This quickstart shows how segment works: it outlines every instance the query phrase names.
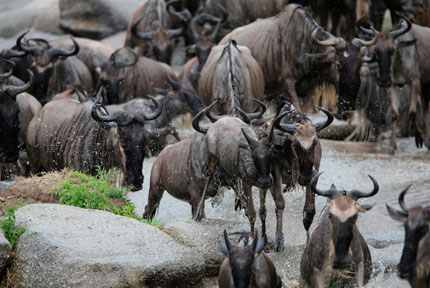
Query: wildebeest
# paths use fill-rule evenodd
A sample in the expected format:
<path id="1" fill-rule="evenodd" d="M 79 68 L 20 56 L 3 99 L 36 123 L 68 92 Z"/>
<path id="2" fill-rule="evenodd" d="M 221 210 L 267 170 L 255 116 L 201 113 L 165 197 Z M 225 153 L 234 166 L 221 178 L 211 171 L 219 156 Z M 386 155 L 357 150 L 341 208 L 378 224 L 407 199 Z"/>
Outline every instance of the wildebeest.
<path id="1" fill-rule="evenodd" d="M 272 125 L 276 128 L 273 133 L 272 142 L 272 151 L 273 155 L 272 160 L 271 172 L 273 179 L 273 183 L 271 191 L 276 207 L 276 212 L 277 226 L 276 230 L 275 251 L 280 251 L 284 249 L 283 222 L 283 213 L 285 206 L 285 201 L 282 194 L 282 184 L 286 184 L 286 189 L 292 188 L 298 183 L 299 185 L 306 186 L 306 199 L 303 212 L 303 223 L 307 232 L 312 223 L 315 212 L 314 195 L 308 186 L 314 173 L 319 170 L 322 153 L 321 145 L 316 133 L 331 124 L 334 118 L 333 114 L 327 110 L 321 109 L 327 116 L 327 120 L 325 121 L 313 124 L 310 119 L 298 111 L 293 109 L 286 103 Z M 260 218 L 266 219 L 266 209 L 264 204 L 260 206 Z M 267 240 L 266 234 L 265 221 L 262 220 L 262 236 Z M 260 190 L 260 198 L 266 199 L 265 192 Z"/>
<path id="2" fill-rule="evenodd" d="M 359 24 L 359 28 L 364 32 L 376 38 L 376 43 L 374 46 L 374 58 L 378 62 L 379 72 L 378 85 L 387 89 L 391 99 L 392 111 L 392 128 L 391 147 L 388 153 L 393 154 L 397 147 L 396 142 L 397 121 L 399 113 L 396 105 L 398 96 L 393 86 L 411 85 L 411 101 L 409 110 L 409 114 L 417 130 L 415 135 L 417 143 L 422 142 L 429 148 L 430 146 L 430 130 L 428 126 L 430 115 L 428 107 L 428 96 L 422 93 L 422 86 L 430 82 L 430 67 L 425 59 L 430 58 L 430 28 L 418 26 L 410 23 L 408 19 L 402 18 L 398 25 L 392 31 L 379 32 L 373 29 L 368 29 Z M 416 119 L 417 109 L 423 109 L 424 125 L 420 128 Z"/>
<path id="3" fill-rule="evenodd" d="M 264 244 L 264 239 L 258 239 L 258 232 L 256 231 L 250 244 L 248 239 L 243 240 L 244 242 L 233 246 L 228 237 L 226 230 L 224 230 L 224 242 L 220 241 L 219 244 L 221 251 L 227 257 L 222 264 L 218 276 L 218 283 L 220 288 L 260 287 L 271 288 L 278 288 L 282 287 L 282 282 L 279 276 L 277 275 L 275 266 L 269 257 L 263 252 Z"/>
<path id="4" fill-rule="evenodd" d="M 121 173 L 120 182 L 130 186 L 135 190 L 141 189 L 143 180 L 142 169 L 144 154 L 145 135 L 143 127 L 146 120 L 155 119 L 161 112 L 161 107 L 155 99 L 151 98 L 158 107 L 157 111 L 143 117 L 138 117 L 123 111 L 116 112 L 112 114 L 105 114 L 101 105 L 90 100 L 83 103 L 68 99 L 53 101 L 44 106 L 29 124 L 27 131 L 26 144 L 32 172 L 37 173 L 44 171 L 60 170 L 67 167 L 95 175 L 98 167 L 105 169 L 119 168 Z"/>
<path id="5" fill-rule="evenodd" d="M 206 63 L 200 75 L 198 89 L 198 94 L 204 105 L 208 105 L 217 99 L 216 111 L 220 114 L 235 115 L 237 106 L 246 112 L 253 111 L 253 99 L 262 100 L 264 96 L 264 78 L 263 73 L 258 63 L 252 56 L 248 48 L 241 46 L 237 46 L 235 40 L 231 40 L 225 45 L 215 46 L 212 50 Z"/>
<path id="6" fill-rule="evenodd" d="M 203 134 L 196 132 L 191 136 L 177 143 L 170 145 L 163 149 L 154 162 L 151 171 L 148 200 L 143 217 L 145 219 L 154 217 L 155 213 L 163 194 L 165 190 L 174 197 L 180 200 L 187 201 L 192 207 L 192 217 L 196 215 L 198 205 L 201 199 L 205 185 L 208 180 L 207 173 L 207 164 L 208 158 L 206 140 Z M 214 180 L 207 184 L 207 195 L 213 197 L 217 192 L 217 186 Z M 199 114 L 204 114 L 206 110 L 201 110 Z M 202 217 L 205 216 L 203 211 Z M 210 106 L 205 109 L 210 109 Z"/>
<path id="7" fill-rule="evenodd" d="M 400 262 L 398 265 L 398 274 L 400 278 L 407 279 L 412 287 L 416 288 L 420 287 L 421 288 L 429 287 L 430 283 L 430 206 L 424 207 L 422 205 L 418 205 L 408 208 L 404 201 L 404 198 L 411 185 L 410 185 L 399 194 L 399 204 L 401 208 L 401 211 L 394 209 L 387 204 L 387 209 L 391 217 L 396 220 L 404 223 L 405 233 L 405 239 L 403 251 Z"/>
<path id="8" fill-rule="evenodd" d="M 33 79 L 33 75 L 30 71 L 30 81 L 22 85 L 13 85 L 1 83 L 0 90 L 0 163 L 12 163 L 18 160 L 20 149 L 24 148 L 25 136 L 28 125 L 35 114 L 40 110 L 41 106 L 39 102 L 31 95 L 27 93 L 22 93 L 30 87 Z M 5 80 L 1 75 L 1 82 Z"/>
<path id="9" fill-rule="evenodd" d="M 324 31 L 300 5 L 291 4 L 276 16 L 264 19 L 236 29 L 224 37 L 220 44 L 225 44 L 228 39 L 234 39 L 240 45 L 246 46 L 250 49 L 253 56 L 261 66 L 264 75 L 266 92 L 270 98 L 274 98 L 280 103 L 283 99 L 278 96 L 284 91 L 287 99 L 300 111 L 298 96 L 303 98 L 318 85 L 325 83 L 333 84 L 338 90 L 338 73 L 334 65 L 336 52 L 343 52 L 346 47 L 346 43 L 342 38 L 338 38 Z"/>
<path id="10" fill-rule="evenodd" d="M 200 126 L 199 122 L 202 115 L 198 113 L 193 120 L 193 126 L 196 131 L 206 134 L 206 139 L 208 154 L 208 184 L 212 181 L 215 171 L 216 164 L 225 172 L 224 179 L 231 187 L 242 187 L 246 198 L 247 215 L 251 226 L 251 233 L 254 233 L 254 226 L 256 219 L 256 213 L 252 198 L 252 185 L 263 189 L 267 189 L 271 187 L 272 183 L 270 172 L 270 168 L 272 160 L 271 144 L 272 132 L 258 138 L 254 129 L 239 118 L 230 116 L 224 116 L 211 125 L 209 128 Z M 200 220 L 203 214 L 204 208 L 205 189 L 194 220 Z M 249 124 L 249 120 L 242 111 L 242 117 Z"/>
<path id="11" fill-rule="evenodd" d="M 28 53 L 33 56 L 34 63 L 31 68 L 35 76 L 35 80 L 33 84 L 32 94 L 43 105 L 51 100 L 54 95 L 65 90 L 70 89 L 77 85 L 79 85 L 89 91 L 93 89 L 93 79 L 87 67 L 82 61 L 75 57 L 70 57 L 79 54 L 80 47 L 77 42 L 72 38 L 73 46 L 72 50 L 66 50 L 62 48 L 53 48 L 48 41 L 41 39 L 31 39 L 23 41 L 24 36 L 29 32 L 27 31 L 18 37 L 16 43 L 17 48 Z"/>
<path id="12" fill-rule="evenodd" d="M 154 88 L 168 89 L 168 77 L 178 82 L 177 78 L 172 70 L 169 66 L 146 57 L 138 57 L 130 48 L 120 48 L 112 54 L 108 62 L 101 65 L 101 82 L 105 90 L 105 94 L 104 103 L 111 104 L 117 104 L 125 102 L 140 95 L 154 95 L 156 92 Z"/>
<path id="13" fill-rule="evenodd" d="M 179 12 L 175 11 L 173 7 L 169 7 L 179 1 L 171 1 L 166 5 L 165 0 L 149 0 L 139 6 L 133 14 L 128 26 L 126 40 L 124 46 L 132 48 L 138 46 L 138 55 L 152 58 L 165 63 L 170 64 L 170 60 L 175 46 L 175 38 L 182 36 L 184 32 L 184 27 L 173 29 L 168 29 L 175 25 L 172 16 L 179 18 L 183 26 L 191 19 L 191 13 L 187 10 Z"/>
<path id="14" fill-rule="evenodd" d="M 330 198 L 326 210 L 323 215 L 320 223 L 313 233 L 305 249 L 302 257 L 300 271 L 301 271 L 300 280 L 301 287 L 326 287 L 333 276 L 348 277 L 345 273 L 352 270 L 355 274 L 356 286 L 361 287 L 368 282 L 372 271 L 372 262 L 370 252 L 367 243 L 357 228 L 356 223 L 359 213 L 367 211 L 371 209 L 374 205 L 362 204 L 360 205 L 357 201 L 361 198 L 370 197 L 374 195 L 378 192 L 379 188 L 377 181 L 369 175 L 374 185 L 372 192 L 362 192 L 358 190 L 342 191 L 337 189 L 333 184 L 329 190 L 319 190 L 316 185 L 320 173 L 312 179 L 310 186 L 313 192 L 319 195 Z"/>

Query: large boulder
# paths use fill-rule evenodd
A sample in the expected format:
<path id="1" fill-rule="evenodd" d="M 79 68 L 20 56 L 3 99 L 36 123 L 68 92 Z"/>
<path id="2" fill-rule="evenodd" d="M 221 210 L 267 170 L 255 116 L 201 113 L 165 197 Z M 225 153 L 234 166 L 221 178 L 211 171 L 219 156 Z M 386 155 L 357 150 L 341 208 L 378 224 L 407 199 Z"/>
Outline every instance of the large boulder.
<path id="1" fill-rule="evenodd" d="M 146 1 L 138 0 L 124 0 L 120 1 L 114 0 L 60 0 L 60 26 L 66 31 L 77 36 L 90 38 L 101 39 L 118 32 L 126 29 L 133 12 L 137 7 L 137 6 Z"/>
<path id="2" fill-rule="evenodd" d="M 2 272 L 5 267 L 9 258 L 10 258 L 12 250 L 12 247 L 8 241 L 5 237 L 3 232 L 0 227 L 0 273 Z"/>
<path id="3" fill-rule="evenodd" d="M 16 213 L 16 224 L 20 227 L 26 227 L 27 231 L 20 237 L 16 250 L 16 256 L 12 265 L 13 284 L 29 287 L 187 287 L 200 281 L 203 275 L 203 258 L 195 251 L 175 242 L 173 238 L 154 227 L 130 218 L 119 216 L 106 212 L 52 204 L 32 204 L 19 209 Z"/>

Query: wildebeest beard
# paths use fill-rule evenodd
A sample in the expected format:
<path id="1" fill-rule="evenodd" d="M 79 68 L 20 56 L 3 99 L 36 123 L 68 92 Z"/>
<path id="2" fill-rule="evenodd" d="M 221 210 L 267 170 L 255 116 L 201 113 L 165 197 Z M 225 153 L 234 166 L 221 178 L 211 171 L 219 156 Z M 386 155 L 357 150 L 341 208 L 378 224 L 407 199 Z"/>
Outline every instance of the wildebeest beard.
<path id="1" fill-rule="evenodd" d="M 357 218 L 357 213 L 347 219 L 345 222 L 341 222 L 338 220 L 332 220 L 333 230 L 333 239 L 335 246 L 335 253 L 333 261 L 333 269 L 346 269 L 350 263 L 348 257 L 349 249 L 351 245 L 351 242 L 353 238 L 353 226 Z"/>
<path id="2" fill-rule="evenodd" d="M 36 67 L 32 65 L 31 70 L 35 76 L 34 84 L 33 93 L 36 99 L 43 105 L 44 105 L 49 101 L 46 97 L 48 91 L 49 83 L 51 77 L 53 72 L 53 68 L 51 67 L 46 68 L 43 72 L 39 73 Z"/>

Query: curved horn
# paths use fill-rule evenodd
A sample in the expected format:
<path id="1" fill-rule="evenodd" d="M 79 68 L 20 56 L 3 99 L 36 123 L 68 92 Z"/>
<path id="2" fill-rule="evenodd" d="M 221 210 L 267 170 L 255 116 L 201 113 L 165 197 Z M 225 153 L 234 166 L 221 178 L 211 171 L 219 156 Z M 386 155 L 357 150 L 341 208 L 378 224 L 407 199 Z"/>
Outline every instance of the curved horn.
<path id="1" fill-rule="evenodd" d="M 167 36 L 168 34 L 169 38 L 176 38 L 182 36 L 184 32 L 184 28 L 182 26 L 181 28 L 175 29 L 170 29 L 166 30 L 167 32 Z"/>
<path id="2" fill-rule="evenodd" d="M 118 126 L 119 125 L 122 126 L 127 125 L 133 120 L 133 116 L 128 113 L 129 112 L 119 111 L 114 113 L 110 115 L 101 115 L 99 112 L 99 108 L 103 106 L 97 102 L 101 99 L 96 99 L 96 101 L 93 105 L 91 111 L 91 115 L 92 117 L 95 121 L 104 123 L 107 122 L 116 122 Z"/>
<path id="3" fill-rule="evenodd" d="M 191 19 L 191 14 L 188 9 L 185 9 L 181 11 L 176 11 L 176 9 L 172 10 L 170 8 L 171 5 L 182 2 L 182 0 L 173 0 L 166 4 L 166 9 L 169 15 L 178 17 L 181 21 L 186 23 L 187 22 Z"/>
<path id="4" fill-rule="evenodd" d="M 394 38 L 392 39 L 395 39 L 404 34 L 408 32 L 412 27 L 412 25 L 409 19 L 408 19 L 402 15 L 403 21 L 400 22 L 398 26 L 399 26 L 399 28 L 395 30 L 389 32 L 390 36 Z"/>
<path id="5" fill-rule="evenodd" d="M 413 185 L 411 184 L 401 192 L 398 199 L 399 204 L 402 210 L 407 214 L 409 213 L 409 209 L 405 203 L 404 200 L 404 198 L 409 189 L 409 188 Z"/>
<path id="6" fill-rule="evenodd" d="M 11 49 L 2 49 L 0 53 L 0 57 L 8 59 L 14 57 L 23 57 L 27 54 L 26 53 L 25 51 L 19 51 Z"/>
<path id="7" fill-rule="evenodd" d="M 172 75 L 167 74 L 167 76 L 168 82 L 174 91 L 179 91 L 181 88 L 181 84 L 173 79 L 171 76 Z"/>
<path id="8" fill-rule="evenodd" d="M 282 113 L 276 116 L 274 120 L 272 122 L 270 127 L 270 131 L 268 137 L 267 135 L 268 143 L 270 143 L 272 142 L 273 134 L 275 126 L 275 123 L 280 122 L 284 116 L 291 112 L 289 111 Z"/>
<path id="9" fill-rule="evenodd" d="M 15 63 L 11 61 L 6 59 L 1 59 L 0 57 L 0 61 L 2 61 L 8 64 L 10 67 L 9 71 L 5 72 L 7 73 L 0 74 L 0 82 L 8 78 L 12 75 L 13 71 L 14 66 L 15 68 Z"/>
<path id="10" fill-rule="evenodd" d="M 8 94 L 13 97 L 25 91 L 32 85 L 34 78 L 34 73 L 29 70 L 27 70 L 30 75 L 30 78 L 28 82 L 23 85 L 19 86 L 8 85 L 6 89 L 4 91 Z"/>
<path id="11" fill-rule="evenodd" d="M 243 119 L 241 120 L 247 124 L 251 124 L 249 123 L 251 122 L 246 112 L 244 111 L 240 108 L 236 106 L 235 109 L 237 109 L 241 118 Z"/>
<path id="12" fill-rule="evenodd" d="M 139 20 L 135 22 L 131 29 L 132 35 L 133 35 L 143 41 L 150 41 L 153 39 L 154 33 L 153 31 L 147 32 L 139 32 L 137 29 L 137 27 L 141 21 L 145 16 L 144 14 Z"/>
<path id="13" fill-rule="evenodd" d="M 223 14 L 223 15 L 222 19 L 219 20 L 217 24 L 212 33 L 210 37 L 213 42 L 215 42 L 220 29 L 222 23 L 227 19 L 228 15 L 228 14 L 224 7 L 218 3 L 217 4 L 217 5 L 221 10 Z"/>
<path id="14" fill-rule="evenodd" d="M 251 120 L 253 120 L 259 118 L 264 114 L 267 109 L 266 105 L 261 101 L 257 99 L 253 98 L 253 100 L 259 104 L 261 108 L 261 111 L 259 112 L 251 113 L 247 113 L 248 118 Z"/>
<path id="15" fill-rule="evenodd" d="M 377 31 L 372 27 L 369 29 L 363 26 L 364 18 L 366 16 L 363 16 L 357 21 L 356 26 L 359 30 L 368 35 L 372 37 L 373 37 L 377 38 L 375 37 L 380 33 Z"/>
<path id="16" fill-rule="evenodd" d="M 206 115 L 212 123 L 214 123 L 226 115 L 216 115 L 211 113 L 210 109 L 209 108 L 206 112 Z"/>
<path id="17" fill-rule="evenodd" d="M 316 107 L 320 110 L 326 114 L 328 120 L 314 124 L 313 125 L 315 128 L 317 132 L 327 127 L 332 123 L 334 119 L 334 114 L 329 111 L 319 107 Z"/>
<path id="18" fill-rule="evenodd" d="M 284 116 L 285 117 L 288 114 L 292 112 L 290 111 L 286 111 L 278 116 L 274 121 L 274 127 L 282 131 L 290 134 L 293 135 L 296 133 L 298 126 L 295 124 L 288 124 L 280 123 L 280 122 Z"/>
<path id="19" fill-rule="evenodd" d="M 374 187 L 372 191 L 370 192 L 364 192 L 357 190 L 352 190 L 347 193 L 352 199 L 357 200 L 360 198 L 365 198 L 370 197 L 374 195 L 378 192 L 379 188 L 379 186 L 377 182 L 372 176 L 368 175 L 368 176 L 371 180 L 373 183 Z"/>
<path id="20" fill-rule="evenodd" d="M 153 97 L 149 96 L 148 96 L 152 101 L 155 105 L 156 106 L 156 110 L 152 113 L 148 115 L 144 114 L 144 119 L 147 120 L 153 120 L 157 118 L 161 113 L 162 111 L 162 107 L 159 101 Z"/>
<path id="21" fill-rule="evenodd" d="M 135 65 L 139 59 L 139 58 L 135 52 L 132 49 L 128 48 L 124 48 L 126 49 L 133 55 L 133 59 L 129 61 L 126 61 L 116 60 L 117 53 L 119 50 L 119 49 L 114 53 L 113 62 L 114 66 L 121 67 L 121 68 Z"/>
<path id="22" fill-rule="evenodd" d="M 27 47 L 22 45 L 21 41 L 24 37 L 24 36 L 30 31 L 28 30 L 22 34 L 17 38 L 16 43 L 16 47 L 21 50 L 32 54 L 33 55 L 40 55 L 43 51 L 44 50 L 43 47 L 35 46 L 37 47 Z"/>
<path id="23" fill-rule="evenodd" d="M 226 230 L 224 230 L 224 240 L 228 251 L 231 251 L 232 247 L 231 243 L 228 237 Z"/>
<path id="24" fill-rule="evenodd" d="M 71 39 L 74 45 L 73 49 L 70 51 L 60 48 L 50 48 L 47 53 L 48 53 L 48 56 L 52 58 L 57 57 L 61 57 L 64 59 L 68 57 L 73 56 L 78 54 L 80 50 L 80 47 L 73 37 Z"/>
<path id="25" fill-rule="evenodd" d="M 314 30 L 312 33 L 312 41 L 317 44 L 321 46 L 335 46 L 337 43 L 337 38 L 331 35 L 330 35 L 328 39 L 322 41 L 318 39 L 318 32 L 323 29 L 320 27 L 319 27 L 315 29 Z"/>
<path id="26" fill-rule="evenodd" d="M 198 38 L 199 40 L 200 35 L 197 31 L 196 27 L 196 23 L 198 19 L 201 15 L 194 17 L 191 21 L 190 27 L 192 35 L 194 42 L 197 42 Z"/>
<path id="27" fill-rule="evenodd" d="M 210 127 L 201 126 L 200 127 L 199 122 L 201 118 L 206 112 L 207 111 L 217 103 L 217 100 L 214 101 L 214 102 L 207 107 L 203 109 L 195 115 L 192 121 L 192 126 L 194 129 L 194 130 L 203 134 L 206 134 L 209 128 Z"/>
<path id="28" fill-rule="evenodd" d="M 162 95 L 166 95 L 170 92 L 169 91 L 168 89 L 156 88 L 152 88 L 155 90 L 156 94 Z"/>
<path id="29" fill-rule="evenodd" d="M 376 44 L 377 40 L 376 36 L 375 38 L 374 36 L 373 39 L 368 41 L 363 40 L 359 38 L 355 38 L 352 40 L 352 44 L 357 47 L 359 48 L 363 46 L 371 46 Z"/>
<path id="30" fill-rule="evenodd" d="M 312 191 L 316 194 L 326 197 L 331 198 L 337 195 L 338 192 L 337 191 L 333 189 L 325 190 L 320 190 L 316 187 L 319 176 L 324 172 L 321 172 L 312 178 L 312 179 L 310 183 L 310 187 Z"/>

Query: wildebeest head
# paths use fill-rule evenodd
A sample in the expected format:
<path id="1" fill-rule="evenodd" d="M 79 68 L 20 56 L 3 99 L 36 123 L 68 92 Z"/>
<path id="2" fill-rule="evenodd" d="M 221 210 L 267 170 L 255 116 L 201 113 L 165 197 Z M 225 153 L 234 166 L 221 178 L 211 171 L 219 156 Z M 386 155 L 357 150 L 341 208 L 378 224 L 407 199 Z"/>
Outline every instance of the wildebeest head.
<path id="1" fill-rule="evenodd" d="M 378 63 L 379 67 L 379 73 L 378 84 L 380 87 L 389 88 L 392 84 L 391 73 L 391 69 L 393 56 L 398 48 L 410 46 L 415 44 L 416 40 L 408 41 L 396 41 L 396 37 L 397 38 L 406 33 L 412 28 L 412 24 L 406 17 L 402 17 L 397 26 L 391 31 L 378 32 L 372 28 L 372 29 L 365 28 L 359 20 L 358 26 L 361 31 L 373 37 L 375 37 L 376 41 L 374 45 L 374 55 L 375 59 Z"/>
<path id="2" fill-rule="evenodd" d="M 120 48 L 113 53 L 110 58 L 107 62 L 101 65 L 101 76 L 100 76 L 102 85 L 104 88 L 106 93 L 106 97 L 105 101 L 108 105 L 112 104 L 116 104 L 120 103 L 120 99 L 126 98 L 122 96 L 126 93 L 125 81 L 128 74 L 129 76 L 129 69 L 132 69 L 137 62 L 138 61 L 138 57 L 134 51 L 128 48 Z"/>
<path id="3" fill-rule="evenodd" d="M 145 144 L 144 125 L 145 121 L 156 119 L 161 113 L 162 108 L 159 102 L 155 98 L 151 97 L 150 98 L 156 106 L 155 111 L 148 115 L 145 114 L 134 115 L 124 111 L 115 112 L 110 116 L 98 101 L 100 100 L 100 90 L 97 99 L 92 108 L 91 115 L 95 121 L 103 123 L 103 128 L 110 128 L 110 123 L 114 122 L 117 124 L 121 145 L 124 151 L 126 159 L 126 170 L 125 181 L 126 185 L 131 186 L 133 191 L 140 190 L 142 187 L 143 179 L 142 170 L 145 148 Z"/>
<path id="4" fill-rule="evenodd" d="M 332 265 L 333 269 L 344 269 L 348 268 L 352 261 L 351 248 L 351 243 L 353 239 L 353 231 L 359 212 L 364 212 L 369 210 L 374 206 L 365 204 L 361 205 L 356 201 L 359 199 L 373 196 L 379 191 L 379 186 L 377 182 L 370 174 L 369 177 L 372 181 L 374 186 L 372 192 L 362 192 L 358 190 L 344 191 L 338 191 L 333 184 L 329 190 L 320 190 L 316 187 L 318 179 L 321 174 L 320 172 L 312 180 L 310 186 L 313 192 L 319 195 L 330 198 L 327 214 L 330 222 L 332 235 L 330 240 L 331 240 L 334 246 L 334 255 Z"/>
<path id="5" fill-rule="evenodd" d="M 328 126 L 333 122 L 334 118 L 333 114 L 326 110 L 319 108 L 322 111 L 327 115 L 327 120 L 322 122 L 313 124 L 307 117 L 296 110 L 285 111 L 280 113 L 281 117 L 277 117 L 277 121 L 274 121 L 274 127 L 293 136 L 291 142 L 291 149 L 298 161 L 299 167 L 299 174 L 298 183 L 303 186 L 308 186 L 311 180 L 314 166 L 318 171 L 321 158 L 321 145 L 317 136 L 317 132 Z M 281 123 L 281 120 L 285 117 L 285 123 Z"/>
<path id="6" fill-rule="evenodd" d="M 71 40 L 74 44 L 73 50 L 68 51 L 61 48 L 52 48 L 48 41 L 44 39 L 36 38 L 30 39 L 26 41 L 23 41 L 24 37 L 28 32 L 28 31 L 18 37 L 16 41 L 16 47 L 32 56 L 34 61 L 31 68 L 35 76 L 33 94 L 42 104 L 46 103 L 45 99 L 49 84 L 49 81 L 52 74 L 53 68 L 57 60 L 63 60 L 71 56 L 78 55 L 80 48 L 77 42 L 72 37 Z"/>
<path id="7" fill-rule="evenodd" d="M 415 206 L 409 209 L 404 201 L 404 197 L 411 185 L 400 193 L 399 198 L 399 203 L 402 210 L 400 211 L 394 209 L 388 205 L 386 206 L 391 217 L 396 220 L 404 223 L 405 231 L 405 239 L 403 251 L 400 262 L 398 265 L 398 274 L 400 278 L 410 280 L 417 276 L 422 276 L 417 274 L 424 271 L 417 271 L 416 266 L 417 255 L 419 254 L 419 250 L 424 251 L 426 248 L 428 253 L 428 247 L 424 247 L 423 243 L 425 239 L 430 237 L 429 229 L 430 221 L 430 207 L 424 207 L 420 205 Z"/>
<path id="8" fill-rule="evenodd" d="M 183 35 L 185 29 L 183 27 L 176 29 L 165 29 L 160 26 L 157 30 L 146 32 L 138 31 L 138 27 L 141 21 L 147 16 L 143 15 L 140 19 L 135 22 L 131 29 L 132 34 L 137 38 L 144 42 L 151 44 L 152 54 L 155 56 L 156 60 L 170 65 L 171 58 L 175 44 L 175 39 Z M 186 11 L 177 12 L 170 9 L 170 6 L 174 4 L 179 1 L 171 1 L 165 6 L 169 14 L 179 17 L 184 26 L 189 20 L 189 11 L 187 14 Z"/>
<path id="9" fill-rule="evenodd" d="M 18 136 L 20 129 L 20 125 L 18 117 L 19 113 L 19 108 L 16 102 L 16 96 L 30 87 L 33 80 L 33 75 L 29 70 L 30 76 L 30 81 L 27 83 L 21 86 L 4 85 L 4 87 L 0 88 L 0 158 L 0 162 L 9 163 L 17 161 L 19 154 L 19 147 Z M 0 77 L 5 76 L 3 73 Z"/>
<path id="10" fill-rule="evenodd" d="M 254 238 L 252 243 L 242 243 L 239 245 L 232 245 L 228 237 L 226 230 L 224 230 L 224 242 L 220 241 L 219 243 L 220 249 L 224 255 L 229 258 L 229 263 L 231 268 L 231 272 L 234 284 L 234 287 L 241 288 L 250 287 L 250 284 L 253 273 L 253 268 L 254 260 L 262 251 L 264 247 L 264 239 L 258 239 L 258 232 L 255 232 Z"/>
<path id="11" fill-rule="evenodd" d="M 220 27 L 222 23 L 226 20 L 228 15 L 225 9 L 219 4 L 217 4 L 223 12 L 223 17 L 219 18 L 207 13 L 202 13 L 196 16 L 192 19 L 190 27 L 191 29 L 193 39 L 195 43 L 195 49 L 196 55 L 199 61 L 198 71 L 200 72 L 205 64 L 213 46 L 215 46 Z M 205 22 L 209 22 L 216 25 L 211 34 L 206 35 L 206 31 L 199 32 L 197 28 L 197 24 L 204 24 Z"/>

